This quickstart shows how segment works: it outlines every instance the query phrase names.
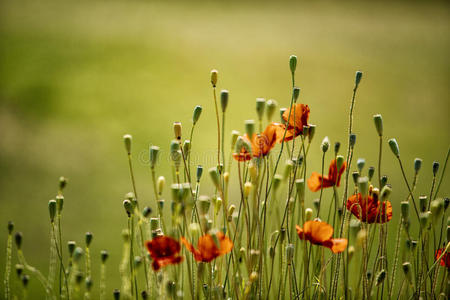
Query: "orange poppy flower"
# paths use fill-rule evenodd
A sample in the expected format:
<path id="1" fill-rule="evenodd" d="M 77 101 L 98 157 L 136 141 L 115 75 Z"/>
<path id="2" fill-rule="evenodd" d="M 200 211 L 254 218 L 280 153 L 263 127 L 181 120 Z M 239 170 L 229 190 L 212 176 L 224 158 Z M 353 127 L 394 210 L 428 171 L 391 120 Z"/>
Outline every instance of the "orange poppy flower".
<path id="1" fill-rule="evenodd" d="M 195 260 L 203 262 L 210 262 L 214 259 L 231 251 L 233 246 L 232 241 L 221 232 L 218 232 L 214 235 L 217 237 L 218 245 L 214 240 L 213 236 L 209 234 L 204 235 L 199 238 L 196 250 L 192 244 L 191 244 L 183 237 L 181 237 L 181 241 L 190 252 L 193 253 Z"/>
<path id="2" fill-rule="evenodd" d="M 311 191 L 316 192 L 323 186 L 323 188 L 331 187 L 335 185 L 339 187 L 340 183 L 341 177 L 346 167 L 346 162 L 344 162 L 340 169 L 338 174 L 336 160 L 332 160 L 332 161 L 329 167 L 328 176 L 323 176 L 317 172 L 313 172 L 311 176 L 307 181 L 308 186 Z M 323 180 L 323 185 L 321 184 Z"/>
<path id="3" fill-rule="evenodd" d="M 310 112 L 308 105 L 300 104 L 294 104 L 291 109 L 291 114 L 289 118 L 289 110 L 287 110 L 283 113 L 282 117 L 284 121 L 289 122 L 285 138 L 284 141 L 289 141 L 303 133 L 303 126 L 307 126 Z M 295 106 L 295 111 L 293 110 Z"/>
<path id="4" fill-rule="evenodd" d="M 252 148 L 252 156 L 243 146 L 240 153 L 233 153 L 234 158 L 239 161 L 244 161 L 249 160 L 253 157 L 257 157 L 266 156 L 271 150 L 275 146 L 276 142 L 280 142 L 283 136 L 282 131 L 284 132 L 284 124 L 276 123 L 272 122 L 274 123 L 269 124 L 261 134 L 253 134 L 251 141 L 246 133 L 243 138 L 251 144 Z"/>
<path id="5" fill-rule="evenodd" d="M 333 227 L 325 222 L 316 220 L 305 222 L 302 229 L 298 224 L 296 227 L 299 238 L 303 240 L 307 240 L 313 244 L 323 246 L 328 248 L 334 253 L 339 253 L 344 251 L 348 244 L 348 240 L 344 238 L 332 238 L 334 230 Z"/>
<path id="6" fill-rule="evenodd" d="M 442 266 L 445 266 L 446 268 L 450 268 L 450 253 L 446 252 L 442 257 L 440 261 L 440 265 Z M 442 254 L 445 249 L 446 248 L 441 248 L 437 250 L 436 249 L 435 255 L 435 259 L 438 259 Z"/>
<path id="7" fill-rule="evenodd" d="M 180 243 L 176 240 L 170 237 L 166 236 L 158 236 L 151 240 L 146 242 L 145 244 L 153 260 L 152 264 L 153 270 L 157 271 L 162 267 L 172 264 L 176 264 L 180 263 L 184 258 L 178 255 L 180 251 Z"/>
<path id="8" fill-rule="evenodd" d="M 381 203 L 379 202 L 377 194 L 368 195 L 364 199 L 360 193 L 356 194 L 347 199 L 347 209 L 355 216 L 360 220 L 364 222 L 371 223 L 385 223 L 391 220 L 392 216 L 392 206 L 390 201 L 386 201 Z"/>

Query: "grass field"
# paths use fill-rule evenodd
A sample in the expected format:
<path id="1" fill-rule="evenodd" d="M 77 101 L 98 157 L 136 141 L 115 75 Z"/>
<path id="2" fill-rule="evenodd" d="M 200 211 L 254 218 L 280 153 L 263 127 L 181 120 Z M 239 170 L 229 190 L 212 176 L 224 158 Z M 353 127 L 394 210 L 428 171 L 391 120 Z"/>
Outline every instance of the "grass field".
<path id="1" fill-rule="evenodd" d="M 355 70 L 362 70 L 364 74 L 356 104 L 355 129 L 357 136 L 356 157 L 365 157 L 368 166 L 376 164 L 378 149 L 372 114 L 383 114 L 386 137 L 397 137 L 408 174 L 412 174 L 412 160 L 418 156 L 425 161 L 417 194 L 428 193 L 433 159 L 442 162 L 449 144 L 450 8 L 446 3 L 423 4 L 417 3 L 299 3 L 267 4 L 258 2 L 222 4 L 213 2 L 175 3 L 136 1 L 2 1 L 0 5 L 0 221 L 6 226 L 8 220 L 15 221 L 17 230 L 24 232 L 24 250 L 28 260 L 38 267 L 46 266 L 49 230 L 47 201 L 55 196 L 58 176 L 69 177 L 64 214 L 64 239 L 82 242 L 86 231 L 94 232 L 93 252 L 95 264 L 99 261 L 98 252 L 104 248 L 110 251 L 108 290 L 120 285 L 117 273 L 121 250 L 120 231 L 127 225 L 122 206 L 123 196 L 131 189 L 122 137 L 126 133 L 132 134 L 138 188 L 142 201 L 152 205 L 150 173 L 145 161 L 149 145 L 159 145 L 163 151 L 168 151 L 173 121 L 181 121 L 188 131 L 194 105 L 202 105 L 204 110 L 198 126 L 194 149 L 200 154 L 199 161 L 206 169 L 212 166 L 211 152 L 216 145 L 215 117 L 208 72 L 214 68 L 219 69 L 219 87 L 231 91 L 226 131 L 243 130 L 243 120 L 255 118 L 255 97 L 275 98 L 281 106 L 287 106 L 291 95 L 288 56 L 295 53 L 299 57 L 298 84 L 301 88 L 300 102 L 309 104 L 311 111 L 310 121 L 318 126 L 311 154 L 310 171 L 320 169 L 320 142 L 327 134 L 332 142 L 340 141 L 345 145 L 351 92 Z M 393 156 L 385 147 L 383 172 L 392 177 L 394 216 L 400 201 L 406 197 L 406 190 Z M 440 188 L 442 197 L 450 192 L 447 183 Z M 0 232 L 0 245 L 4 248 L 6 229 Z M 160 173 L 170 179 L 170 168 L 164 168 Z M 315 196 L 311 194 L 306 197 L 310 203 Z M 34 279 L 33 287 L 39 289 Z"/>

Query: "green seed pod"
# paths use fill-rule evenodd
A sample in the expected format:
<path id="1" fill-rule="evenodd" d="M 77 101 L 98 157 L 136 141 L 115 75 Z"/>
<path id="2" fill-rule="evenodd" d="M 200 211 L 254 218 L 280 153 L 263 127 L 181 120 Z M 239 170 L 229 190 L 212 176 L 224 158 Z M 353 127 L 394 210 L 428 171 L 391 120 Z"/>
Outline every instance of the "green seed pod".
<path id="1" fill-rule="evenodd" d="M 273 180 L 273 191 L 276 192 L 280 186 L 283 178 L 280 174 L 275 174 Z"/>
<path id="2" fill-rule="evenodd" d="M 373 116 L 373 120 L 374 120 L 375 127 L 379 136 L 381 137 L 383 134 L 383 123 L 382 116 L 379 114 L 377 114 Z"/>
<path id="3" fill-rule="evenodd" d="M 355 171 L 353 173 L 352 171 L 352 176 L 355 186 L 356 184 L 357 186 L 359 175 L 360 177 L 359 172 Z"/>
<path id="4" fill-rule="evenodd" d="M 130 200 L 126 199 L 123 201 L 123 205 L 125 209 L 125 210 L 128 215 L 129 216 L 133 214 L 133 205 Z"/>
<path id="5" fill-rule="evenodd" d="M 323 139 L 323 140 L 321 144 L 321 148 L 322 152 L 326 153 L 328 151 L 330 143 L 329 144 L 329 140 L 327 136 Z"/>
<path id="6" fill-rule="evenodd" d="M 295 182 L 295 184 L 297 192 L 298 197 L 300 202 L 302 202 L 304 201 L 305 189 L 305 184 L 304 179 L 296 179 Z"/>
<path id="7" fill-rule="evenodd" d="M 349 135 L 349 143 L 351 148 L 353 148 L 356 142 L 356 135 L 352 133 L 352 134 Z"/>
<path id="8" fill-rule="evenodd" d="M 439 162 L 435 161 L 434 160 L 432 168 L 433 172 L 433 176 L 436 176 L 439 169 Z"/>
<path id="9" fill-rule="evenodd" d="M 91 243 L 93 238 L 93 234 L 90 232 L 86 232 L 85 237 L 85 242 L 87 247 L 89 247 Z"/>
<path id="10" fill-rule="evenodd" d="M 64 201 L 64 197 L 61 195 L 57 195 L 56 198 L 57 205 L 57 209 L 58 213 L 61 213 L 63 209 Z"/>
<path id="11" fill-rule="evenodd" d="M 357 71 L 355 75 L 355 86 L 358 86 L 362 78 L 363 73 L 361 71 Z"/>
<path id="12" fill-rule="evenodd" d="M 85 286 L 87 291 L 90 291 L 92 288 L 93 282 L 91 278 L 89 277 L 88 276 L 85 280 Z"/>
<path id="13" fill-rule="evenodd" d="M 191 146 L 190 140 L 185 140 L 183 143 L 183 148 L 184 156 L 186 157 L 188 156 L 190 152 Z"/>
<path id="14" fill-rule="evenodd" d="M 216 87 L 218 78 L 218 71 L 214 69 L 211 72 L 211 83 L 214 89 Z"/>
<path id="15" fill-rule="evenodd" d="M 180 139 L 181 141 L 182 131 L 182 126 L 181 122 L 174 122 L 173 125 L 175 139 L 179 141 Z"/>
<path id="16" fill-rule="evenodd" d="M 193 113 L 192 120 L 194 126 L 198 121 L 201 115 L 202 111 L 202 106 L 198 105 L 196 106 L 195 107 Z"/>
<path id="17" fill-rule="evenodd" d="M 220 97 L 221 103 L 222 112 L 225 112 L 228 104 L 229 94 L 230 93 L 226 90 L 222 90 L 220 93 Z"/>
<path id="18" fill-rule="evenodd" d="M 48 202 L 48 206 L 50 218 L 51 223 L 55 222 L 54 221 L 55 216 L 56 212 L 56 209 L 57 205 L 56 200 L 51 200 Z"/>
<path id="19" fill-rule="evenodd" d="M 289 60 L 289 64 L 290 68 L 292 74 L 295 73 L 297 65 L 297 56 L 293 55 L 291 55 Z"/>
<path id="20" fill-rule="evenodd" d="M 101 259 L 102 263 L 105 263 L 107 260 L 109 256 L 109 254 L 106 250 L 102 250 L 101 253 Z"/>
<path id="21" fill-rule="evenodd" d="M 276 100 L 270 99 L 266 102 L 266 115 L 269 122 L 271 121 L 274 113 L 278 104 Z"/>
<path id="22" fill-rule="evenodd" d="M 293 97 L 294 103 L 296 103 L 299 97 L 300 92 L 300 88 L 298 87 L 294 87 L 293 90 Z"/>
<path id="23" fill-rule="evenodd" d="M 145 218 L 147 218 L 151 215 L 152 211 L 153 210 L 149 207 L 147 206 L 145 207 L 144 208 L 142 214 Z"/>
<path id="24" fill-rule="evenodd" d="M 428 203 L 427 198 L 428 197 L 424 195 L 420 195 L 422 196 L 419 196 L 419 208 L 421 212 L 425 212 L 425 211 L 427 208 Z"/>
<path id="25" fill-rule="evenodd" d="M 409 283 L 412 283 L 412 277 L 411 268 L 411 264 L 410 262 L 406 262 L 402 264 L 402 268 L 403 272 Z"/>
<path id="26" fill-rule="evenodd" d="M 219 174 L 217 170 L 218 169 L 214 167 L 209 169 L 209 173 L 212 181 L 217 189 L 220 185 L 220 179 Z"/>
<path id="27" fill-rule="evenodd" d="M 25 288 L 26 288 L 29 282 L 29 278 L 30 279 L 29 275 L 25 274 L 21 277 L 21 280 L 24 287 Z"/>
<path id="28" fill-rule="evenodd" d="M 392 191 L 392 189 L 390 185 L 385 185 L 382 189 L 380 193 L 380 197 L 379 197 L 382 201 L 386 201 L 389 200 L 390 195 Z"/>
<path id="29" fill-rule="evenodd" d="M 178 141 L 174 140 L 172 140 L 170 146 L 170 151 L 171 155 L 174 153 L 178 152 L 180 149 L 180 145 Z M 172 156 L 172 160 L 174 159 Z"/>
<path id="30" fill-rule="evenodd" d="M 66 187 L 67 183 L 67 178 L 66 178 L 63 176 L 62 175 L 59 179 L 59 188 L 61 191 Z"/>
<path id="31" fill-rule="evenodd" d="M 444 211 L 444 202 L 442 198 L 440 198 L 433 200 L 430 204 L 430 208 L 432 215 L 433 223 L 440 219 L 441 216 Z"/>
<path id="32" fill-rule="evenodd" d="M 67 245 L 68 247 L 69 256 L 72 256 L 76 247 L 76 242 L 74 241 L 68 241 Z"/>
<path id="33" fill-rule="evenodd" d="M 368 178 L 366 177 L 359 177 L 358 180 L 358 189 L 361 194 L 363 198 L 367 197 L 368 193 Z"/>
<path id="34" fill-rule="evenodd" d="M 409 209 L 410 205 L 408 201 L 402 201 L 401 204 L 401 214 L 403 221 L 407 221 L 409 218 Z"/>
<path id="35" fill-rule="evenodd" d="M 15 267 L 17 276 L 20 277 L 22 274 L 24 270 L 24 266 L 21 264 L 16 264 Z"/>
<path id="36" fill-rule="evenodd" d="M 254 120 L 246 120 L 245 123 L 245 129 L 246 133 L 250 139 L 251 139 L 255 131 L 255 124 Z"/>
<path id="37" fill-rule="evenodd" d="M 306 208 L 305 211 L 305 217 L 306 221 L 308 221 L 312 220 L 313 212 L 314 211 L 310 208 Z"/>
<path id="38" fill-rule="evenodd" d="M 73 259 L 76 263 L 77 262 L 80 260 L 84 253 L 83 249 L 80 247 L 76 247 L 73 254 Z"/>
<path id="39" fill-rule="evenodd" d="M 260 121 L 261 121 L 264 115 L 264 111 L 266 103 L 265 99 L 263 98 L 256 98 L 256 110 L 259 122 Z"/>
<path id="40" fill-rule="evenodd" d="M 315 134 L 316 129 L 316 125 L 310 124 L 308 128 L 308 141 L 310 144 Z"/>
<path id="41" fill-rule="evenodd" d="M 335 142 L 334 149 L 335 155 L 337 155 L 340 149 L 341 144 L 339 143 L 341 142 Z"/>
<path id="42" fill-rule="evenodd" d="M 114 299 L 115 300 L 120 300 L 120 291 L 118 289 L 114 289 L 113 293 Z"/>
<path id="43" fill-rule="evenodd" d="M 388 142 L 391 149 L 391 150 L 396 157 L 399 157 L 399 147 L 397 142 L 396 139 L 393 138 L 388 141 Z"/>
<path id="44" fill-rule="evenodd" d="M 286 124 L 287 121 L 284 120 L 283 115 L 287 110 L 287 108 L 280 108 L 280 121 L 282 124 Z"/>
<path id="45" fill-rule="evenodd" d="M 150 167 L 153 169 L 156 165 L 158 161 L 158 156 L 160 149 L 158 146 L 151 146 L 149 150 L 149 155 Z"/>
<path id="46" fill-rule="evenodd" d="M 292 160 L 286 160 L 285 164 L 284 175 L 283 177 L 286 181 L 288 179 L 290 175 L 293 168 L 294 164 Z"/>
<path id="47" fill-rule="evenodd" d="M 128 134 L 127 134 L 123 136 L 124 144 L 125 144 L 125 148 L 127 152 L 127 154 L 131 154 L 131 150 L 132 136 Z"/>
<path id="48" fill-rule="evenodd" d="M 7 227 L 9 236 L 10 235 L 11 235 L 14 229 L 14 223 L 11 221 L 9 221 Z"/>
<path id="49" fill-rule="evenodd" d="M 211 199 L 210 197 L 205 195 L 201 195 L 198 200 L 198 208 L 200 215 L 205 215 L 208 213 L 211 203 Z"/>
<path id="50" fill-rule="evenodd" d="M 419 216 L 420 224 L 422 229 L 427 229 L 430 221 L 430 212 L 423 212 L 419 214 Z"/>
<path id="51" fill-rule="evenodd" d="M 16 232 L 15 237 L 15 243 L 18 250 L 20 250 L 22 245 L 23 234 L 20 232 Z"/>
<path id="52" fill-rule="evenodd" d="M 202 176 L 203 171 L 203 167 L 200 165 L 198 165 L 196 171 L 197 182 L 200 182 L 200 180 Z"/>
<path id="53" fill-rule="evenodd" d="M 373 177 L 375 172 L 375 168 L 371 166 L 371 167 L 368 168 L 368 175 L 369 181 L 371 181 Z"/>
<path id="54" fill-rule="evenodd" d="M 288 244 L 286 247 L 286 259 L 289 265 L 290 264 L 291 264 L 294 257 L 294 253 L 295 249 L 293 244 Z"/>
<path id="55" fill-rule="evenodd" d="M 361 173 L 363 168 L 364 168 L 365 164 L 365 159 L 363 158 L 359 158 L 357 161 L 357 167 L 360 173 Z"/>
<path id="56" fill-rule="evenodd" d="M 384 175 L 381 177 L 381 188 L 383 188 L 387 183 L 388 178 L 386 177 L 388 176 Z"/>
<path id="57" fill-rule="evenodd" d="M 418 158 L 417 157 L 414 161 L 414 168 L 416 173 L 418 173 L 421 168 L 422 163 L 422 159 Z"/>
<path id="58" fill-rule="evenodd" d="M 380 270 L 377 274 L 375 280 L 376 278 L 376 286 L 378 286 L 383 282 L 386 277 L 386 272 L 383 268 L 383 270 Z"/>
<path id="59" fill-rule="evenodd" d="M 150 218 L 150 227 L 151 231 L 155 231 L 159 229 L 160 229 L 160 222 L 159 218 Z"/>

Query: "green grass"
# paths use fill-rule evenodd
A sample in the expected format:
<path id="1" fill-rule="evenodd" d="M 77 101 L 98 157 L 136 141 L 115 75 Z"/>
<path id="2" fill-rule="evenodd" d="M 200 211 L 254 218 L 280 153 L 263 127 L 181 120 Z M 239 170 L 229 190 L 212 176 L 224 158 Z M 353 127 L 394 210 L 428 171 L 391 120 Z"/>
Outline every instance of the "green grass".
<path id="1" fill-rule="evenodd" d="M 135 158 L 145 154 L 149 145 L 155 144 L 167 151 L 172 133 L 172 121 L 182 121 L 186 132 L 189 127 L 193 106 L 203 105 L 204 111 L 198 126 L 193 148 L 203 154 L 215 148 L 214 112 L 208 73 L 213 68 L 219 69 L 219 87 L 230 91 L 227 132 L 236 129 L 243 131 L 243 120 L 255 118 L 255 97 L 273 98 L 286 107 L 290 96 L 288 58 L 291 53 L 299 56 L 298 85 L 302 88 L 300 101 L 311 106 L 311 122 L 318 125 L 315 141 L 311 150 L 312 163 L 307 167 L 311 171 L 320 169 L 320 142 L 325 135 L 345 145 L 348 108 L 355 71 L 359 69 L 365 72 L 357 100 L 354 131 L 357 135 L 356 157 L 365 157 L 368 165 L 376 165 L 377 142 L 371 116 L 376 113 L 383 114 L 386 137 L 397 137 L 407 170 L 411 176 L 413 159 L 420 156 L 425 162 L 418 193 L 428 193 L 432 160 L 442 161 L 449 144 L 449 55 L 450 46 L 449 7 L 445 4 L 335 3 L 273 4 L 165 3 L 66 1 L 59 2 L 3 1 L 0 5 L 0 134 L 0 220 L 5 224 L 10 219 L 15 221 L 17 230 L 24 231 L 24 251 L 31 263 L 40 267 L 46 266 L 48 253 L 47 201 L 55 196 L 59 175 L 69 177 L 64 214 L 64 238 L 83 242 L 85 230 L 95 233 L 92 248 L 95 273 L 99 268 L 99 250 L 105 248 L 110 251 L 108 290 L 119 285 L 116 273 L 121 250 L 120 232 L 127 224 L 121 204 L 125 193 L 131 190 L 126 159 L 121 137 L 125 133 L 133 134 Z M 383 173 L 392 176 L 394 213 L 407 192 L 393 157 L 385 146 Z M 150 203 L 151 195 L 150 173 L 146 165 L 136 162 L 138 191 L 144 202 Z M 1 246 L 6 244 L 6 230 L 0 232 Z M 440 195 L 448 195 L 449 187 L 443 183 Z M 170 178 L 169 169 L 162 169 L 162 175 Z M 210 158 L 204 168 L 214 165 Z M 332 193 L 324 193 L 328 200 Z M 30 283 L 36 288 L 36 279 Z"/>

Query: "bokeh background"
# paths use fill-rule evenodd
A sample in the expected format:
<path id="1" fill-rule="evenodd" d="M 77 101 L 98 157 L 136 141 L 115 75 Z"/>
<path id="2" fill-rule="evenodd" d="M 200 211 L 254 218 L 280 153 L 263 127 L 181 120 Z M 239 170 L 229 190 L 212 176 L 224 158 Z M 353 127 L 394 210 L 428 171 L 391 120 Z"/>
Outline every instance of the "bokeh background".
<path id="1" fill-rule="evenodd" d="M 133 154 L 139 195 L 143 204 L 153 206 L 150 172 L 146 160 L 149 145 L 158 145 L 166 154 L 172 137 L 172 122 L 182 121 L 185 131 L 190 130 L 192 110 L 195 105 L 203 105 L 203 113 L 197 127 L 193 147 L 206 169 L 214 165 L 212 155 L 216 142 L 215 117 L 209 73 L 214 67 L 219 70 L 219 89 L 226 88 L 231 92 L 227 115 L 226 138 L 228 146 L 231 129 L 243 130 L 243 120 L 255 118 L 255 97 L 275 98 L 281 106 L 288 106 L 290 96 L 289 55 L 296 54 L 299 58 L 297 84 L 302 88 L 300 100 L 311 107 L 310 121 L 319 126 L 310 153 L 309 171 L 320 169 L 320 142 L 325 135 L 333 142 L 341 141 L 345 149 L 349 106 L 355 71 L 362 70 L 364 74 L 356 102 L 354 130 L 357 135 L 356 158 L 365 157 L 368 166 L 377 164 L 377 137 L 372 121 L 372 114 L 381 113 L 384 119 L 386 138 L 397 137 L 408 174 L 412 178 L 412 162 L 415 157 L 421 157 L 424 163 L 417 194 L 428 194 L 431 180 L 431 165 L 434 160 L 443 161 L 449 144 L 450 12 L 448 2 L 341 2 L 307 1 L 303 2 L 269 1 L 242 2 L 208 1 L 203 2 L 97 1 L 0 1 L 0 223 L 6 226 L 0 232 L 0 249 L 5 248 L 7 220 L 14 220 L 17 230 L 24 232 L 24 250 L 29 263 L 47 272 L 49 226 L 47 202 L 55 196 L 59 175 L 69 178 L 63 215 L 64 240 L 74 240 L 83 245 L 85 231 L 95 233 L 92 246 L 94 277 L 99 272 L 99 250 L 106 249 L 110 252 L 108 290 L 119 287 L 118 264 L 121 253 L 121 230 L 127 226 L 121 200 L 131 187 L 122 136 L 127 133 L 133 134 Z M 406 190 L 394 157 L 386 146 L 383 153 L 383 173 L 388 175 L 392 186 L 394 211 L 406 196 Z M 157 173 L 170 178 L 168 163 L 163 160 L 164 165 Z M 448 178 L 442 185 L 440 195 L 449 195 Z M 203 193 L 210 193 L 209 178 L 204 176 Z M 32 289 L 43 292 L 33 278 Z M 324 196 L 328 202 L 332 195 L 328 190 Z M 317 196 L 308 193 L 309 204 Z M 4 256 L 0 255 L 0 266 L 4 266 Z"/>

